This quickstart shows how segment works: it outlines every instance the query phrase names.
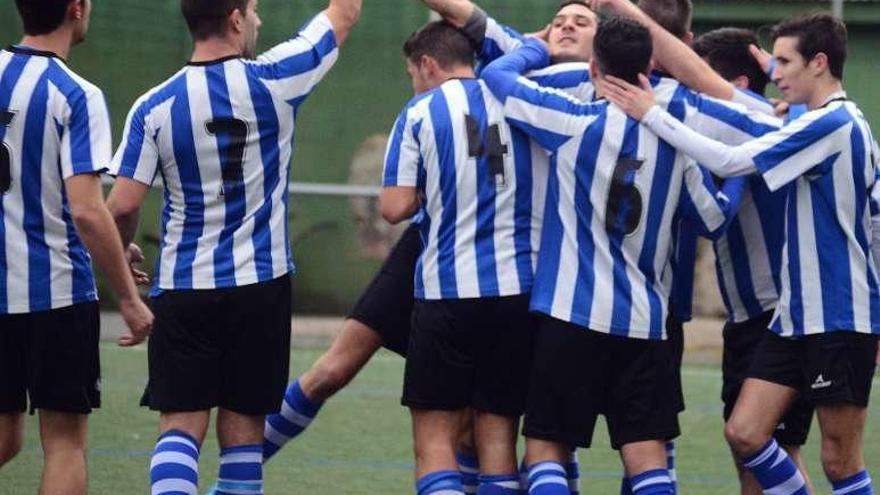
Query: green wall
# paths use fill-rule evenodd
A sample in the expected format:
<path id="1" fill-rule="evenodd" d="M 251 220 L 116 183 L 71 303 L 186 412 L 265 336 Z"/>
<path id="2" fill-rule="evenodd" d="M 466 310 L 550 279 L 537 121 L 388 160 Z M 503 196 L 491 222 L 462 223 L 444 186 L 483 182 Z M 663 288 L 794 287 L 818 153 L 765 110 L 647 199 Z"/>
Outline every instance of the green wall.
<path id="1" fill-rule="evenodd" d="M 353 150 L 368 136 L 387 131 L 401 107 L 412 95 L 400 56 L 401 41 L 427 19 L 427 12 L 417 0 L 366 0 L 362 20 L 344 48 L 338 64 L 303 107 L 298 119 L 293 179 L 299 181 L 346 182 Z M 123 121 L 134 98 L 177 71 L 187 59 L 191 46 L 175 0 L 96 0 L 88 42 L 73 51 L 69 60 L 72 68 L 104 89 L 110 105 L 116 139 L 120 136 Z M 305 312 L 346 312 L 379 263 L 362 258 L 354 234 L 354 223 L 346 200 L 294 196 L 291 203 L 292 215 L 291 224 L 295 259 L 299 269 L 295 285 L 295 310 Z M 876 52 L 880 44 L 877 25 L 869 23 L 880 10 L 878 2 L 862 6 L 851 26 L 850 53 L 846 81 L 851 96 L 860 103 L 870 121 L 880 126 L 880 100 L 875 78 L 880 72 Z M 697 3 L 696 31 L 728 23 L 748 24 L 772 22 L 776 16 L 821 5 L 815 2 L 786 2 L 776 9 L 776 1 L 722 2 L 705 0 Z M 261 44 L 264 49 L 293 35 L 298 27 L 327 3 L 323 0 L 260 0 Z M 555 0 L 492 0 L 479 2 L 498 19 L 524 31 L 536 30 L 552 16 Z M 20 28 L 13 0 L 0 0 L 0 43 L 7 44 L 19 40 Z M 158 231 L 157 198 L 152 198 L 142 221 L 143 243 L 148 246 Z"/>

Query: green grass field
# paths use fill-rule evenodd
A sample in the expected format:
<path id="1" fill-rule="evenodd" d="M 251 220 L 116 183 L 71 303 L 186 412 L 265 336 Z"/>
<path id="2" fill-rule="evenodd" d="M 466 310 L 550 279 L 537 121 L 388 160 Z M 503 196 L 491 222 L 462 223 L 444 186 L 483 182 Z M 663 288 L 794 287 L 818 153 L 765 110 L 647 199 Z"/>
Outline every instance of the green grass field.
<path id="1" fill-rule="evenodd" d="M 288 446 L 266 467 L 266 494 L 412 494 L 409 414 L 398 403 L 404 361 L 385 351 L 376 357 L 349 387 L 328 403 L 308 432 Z M 92 416 L 89 457 L 91 495 L 148 494 L 147 471 L 157 425 L 157 415 L 136 406 L 144 381 L 146 362 L 145 347 L 127 351 L 105 343 L 103 347 L 103 408 Z M 735 494 L 738 490 L 721 434 L 720 403 L 717 398 L 720 390 L 720 373 L 715 367 L 687 366 L 684 372 L 688 409 L 682 418 L 683 437 L 679 441 L 679 472 L 682 495 Z M 595 433 L 595 448 L 580 453 L 583 494 L 616 494 L 620 469 L 617 457 L 607 446 L 607 437 L 603 428 Z M 24 451 L 0 472 L 0 495 L 34 494 L 37 490 L 41 459 L 34 417 L 27 422 L 27 442 Z M 876 401 L 870 412 L 865 445 L 869 468 L 880 475 L 880 431 L 877 421 L 880 410 Z M 218 449 L 215 441 L 208 441 L 202 450 L 201 477 L 203 487 L 213 478 L 217 470 Z M 818 430 L 814 424 L 814 437 L 806 449 L 810 467 L 820 493 L 831 493 L 820 472 L 816 439 Z M 297 349 L 293 355 L 293 370 L 300 373 L 320 354 L 321 350 Z"/>

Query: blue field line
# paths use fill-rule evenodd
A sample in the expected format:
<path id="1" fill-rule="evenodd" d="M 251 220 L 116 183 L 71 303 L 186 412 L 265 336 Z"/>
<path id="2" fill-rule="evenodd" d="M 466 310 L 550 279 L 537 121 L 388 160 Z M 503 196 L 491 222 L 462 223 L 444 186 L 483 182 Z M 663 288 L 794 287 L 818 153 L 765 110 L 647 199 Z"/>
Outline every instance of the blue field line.
<path id="1" fill-rule="evenodd" d="M 387 461 L 372 459 L 335 459 L 315 457 L 297 457 L 296 463 L 320 467 L 362 469 L 381 471 L 391 471 L 408 472 L 413 470 L 414 466 L 411 461 Z M 143 450 L 107 448 L 89 448 L 88 453 L 88 459 L 113 458 L 135 458 L 150 459 L 152 451 Z M 679 472 L 679 482 L 709 486 L 732 486 L 737 483 L 733 476 L 703 475 L 690 475 Z M 587 484 L 590 479 L 620 479 L 621 471 L 611 470 L 589 470 L 582 467 L 580 471 L 583 483 Z M 31 455 L 41 455 L 41 449 L 33 447 L 26 449 Z M 275 463 L 269 463 L 267 469 L 271 469 Z"/>

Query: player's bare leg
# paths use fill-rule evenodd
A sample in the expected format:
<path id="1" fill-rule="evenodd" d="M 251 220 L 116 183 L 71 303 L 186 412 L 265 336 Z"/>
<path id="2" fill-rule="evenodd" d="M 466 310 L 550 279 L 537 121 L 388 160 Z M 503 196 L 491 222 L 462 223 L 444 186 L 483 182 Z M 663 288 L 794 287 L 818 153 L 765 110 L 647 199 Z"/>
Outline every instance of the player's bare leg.
<path id="1" fill-rule="evenodd" d="M 67 413 L 47 410 L 39 410 L 39 420 L 41 440 L 44 456 L 44 466 L 39 495 L 85 495 L 87 475 L 86 470 L 87 415 Z"/>
<path id="2" fill-rule="evenodd" d="M 196 440 L 198 445 L 202 444 L 206 434 L 210 419 L 210 410 L 186 412 L 164 412 L 160 414 L 160 434 L 174 430 L 183 432 L 191 436 Z"/>
<path id="3" fill-rule="evenodd" d="M 246 445 L 261 444 L 263 440 L 263 434 L 264 416 L 260 415 L 245 415 L 221 408 L 217 412 L 216 428 L 218 440 L 221 448 L 225 448 L 240 445 Z"/>
<path id="4" fill-rule="evenodd" d="M 745 380 L 732 414 L 725 427 L 725 436 L 734 454 L 741 458 L 755 453 L 770 440 L 780 420 L 795 400 L 797 392 L 793 389 L 767 381 L 749 378 Z"/>
<path id="5" fill-rule="evenodd" d="M 725 436 L 733 452 L 753 475 L 765 493 L 773 493 L 778 490 L 785 489 L 787 493 L 807 494 L 807 483 L 798 467 L 779 446 L 773 438 L 773 434 L 780 420 L 796 399 L 797 393 L 794 389 L 759 379 L 748 378 L 744 383 L 731 416 L 725 427 Z"/>
<path id="6" fill-rule="evenodd" d="M 442 471 L 458 471 L 458 465 L 455 458 L 455 452 L 462 411 L 419 410 L 411 409 L 413 433 L 413 444 L 416 463 L 415 473 L 418 480 L 427 474 Z"/>
<path id="7" fill-rule="evenodd" d="M 317 402 L 324 402 L 347 385 L 357 374 L 382 345 L 382 340 L 379 334 L 368 326 L 357 320 L 349 318 L 344 321 L 342 329 L 331 346 L 312 366 L 309 370 L 299 377 L 300 386 L 307 397 L 311 400 Z"/>
<path id="8" fill-rule="evenodd" d="M 475 418 L 474 435 L 479 459 L 479 470 L 481 475 L 513 477 L 506 482 L 519 483 L 519 472 L 517 464 L 516 445 L 516 438 L 518 418 L 476 411 L 474 414 Z"/>
<path id="9" fill-rule="evenodd" d="M 862 451 L 862 438 L 868 409 L 849 404 L 837 404 L 829 406 L 819 406 L 816 410 L 818 420 L 822 435 L 821 456 L 823 468 L 827 477 L 831 481 L 837 481 L 845 479 L 864 470 L 865 466 Z"/>
<path id="10" fill-rule="evenodd" d="M 13 413 L 9 414 L 0 414 L 0 468 L 17 455 L 23 446 L 24 428 L 23 414 L 19 413 Z"/>

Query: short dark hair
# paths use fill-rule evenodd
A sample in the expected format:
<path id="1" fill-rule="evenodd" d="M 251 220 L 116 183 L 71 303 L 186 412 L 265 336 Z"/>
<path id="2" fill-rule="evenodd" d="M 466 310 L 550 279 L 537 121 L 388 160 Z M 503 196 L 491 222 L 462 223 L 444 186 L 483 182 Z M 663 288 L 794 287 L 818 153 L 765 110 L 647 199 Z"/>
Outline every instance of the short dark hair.
<path id="1" fill-rule="evenodd" d="M 829 13 L 811 13 L 798 16 L 781 22 L 773 30 L 773 41 L 781 37 L 792 37 L 797 38 L 797 50 L 808 63 L 820 53 L 827 55 L 830 72 L 836 79 L 843 79 L 843 72 L 847 54 L 847 30 L 844 22 Z"/>
<path id="2" fill-rule="evenodd" d="M 70 3 L 77 0 L 16 0 L 16 5 L 23 23 L 24 32 L 28 35 L 34 36 L 47 34 L 52 32 L 59 28 L 63 23 L 65 19 L 67 9 Z"/>
<path id="3" fill-rule="evenodd" d="M 212 37 L 223 36 L 226 32 L 229 15 L 236 9 L 240 10 L 245 15 L 249 0 L 181 0 L 181 10 L 190 32 L 195 40 L 204 40 Z"/>
<path id="4" fill-rule="evenodd" d="M 743 75 L 749 78 L 749 90 L 759 94 L 763 94 L 770 79 L 760 65 L 751 55 L 749 51 L 749 45 L 758 45 L 758 40 L 755 33 L 747 29 L 731 27 L 724 27 L 707 32 L 701 35 L 694 41 L 693 48 L 696 53 L 708 61 L 709 65 L 725 79 L 732 80 Z"/>
<path id="5" fill-rule="evenodd" d="M 594 40 L 594 57 L 602 73 L 623 79 L 634 84 L 639 84 L 638 75 L 647 71 L 652 56 L 653 46 L 652 40 L 648 29 L 636 21 L 619 16 L 611 16 L 601 21 L 598 26 Z"/>
<path id="6" fill-rule="evenodd" d="M 559 3 L 556 12 L 557 12 L 570 5 L 580 5 L 592 10 L 586 0 L 564 0 Z"/>
<path id="7" fill-rule="evenodd" d="M 638 5 L 642 11 L 662 27 L 675 36 L 680 39 L 684 38 L 691 30 L 693 7 L 692 0 L 639 0 Z"/>
<path id="8" fill-rule="evenodd" d="M 434 58 L 442 68 L 448 69 L 456 65 L 473 66 L 475 61 L 474 47 L 469 39 L 462 31 L 445 21 L 440 20 L 428 23 L 411 35 L 403 45 L 403 53 L 411 62 L 416 63 L 425 55 Z"/>

